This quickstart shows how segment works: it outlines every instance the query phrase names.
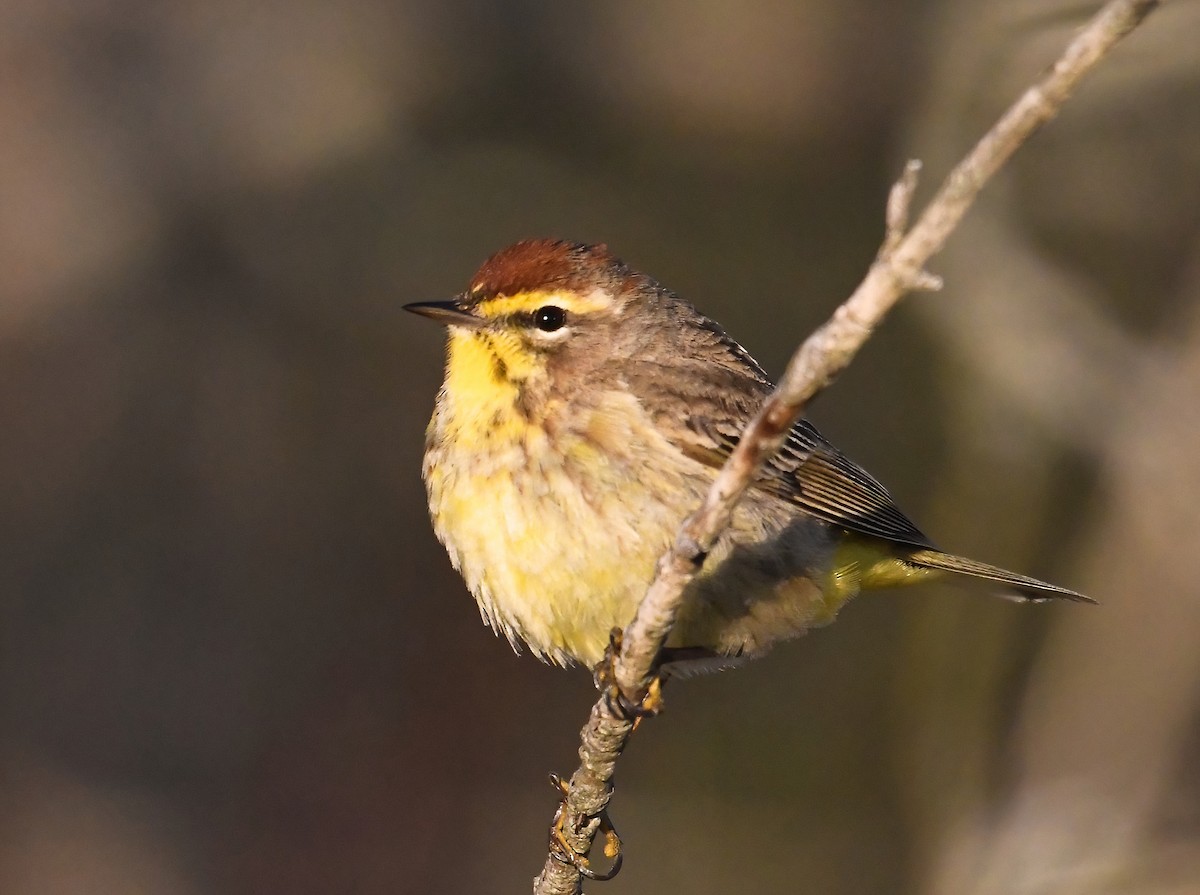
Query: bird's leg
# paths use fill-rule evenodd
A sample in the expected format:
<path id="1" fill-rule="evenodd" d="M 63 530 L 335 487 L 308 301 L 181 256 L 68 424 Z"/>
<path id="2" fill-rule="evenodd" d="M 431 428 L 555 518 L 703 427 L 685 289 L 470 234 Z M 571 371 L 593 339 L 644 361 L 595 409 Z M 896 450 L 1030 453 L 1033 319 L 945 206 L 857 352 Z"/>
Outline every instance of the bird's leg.
<path id="1" fill-rule="evenodd" d="M 569 793 L 569 783 L 556 774 L 550 774 L 551 784 L 560 792 L 561 800 L 556 810 L 550 831 L 549 850 L 556 860 L 574 867 L 583 877 L 596 881 L 606 881 L 615 877 L 620 870 L 623 862 L 622 843 L 605 809 L 598 816 L 598 831 L 604 835 L 604 855 L 612 861 L 608 871 L 598 872 L 592 869 L 588 857 L 580 854 L 570 845 L 564 827 L 567 815 L 566 799 Z M 575 832 L 579 833 L 588 822 L 589 818 L 580 818 Z"/>
<path id="2" fill-rule="evenodd" d="M 620 628 L 613 628 L 603 657 L 593 670 L 594 683 L 598 689 L 604 692 L 608 706 L 617 717 L 632 720 L 636 728 L 643 718 L 654 716 L 661 712 L 665 704 L 663 696 L 664 677 L 661 658 L 656 660 L 651 679 L 644 697 L 636 703 L 629 699 L 621 690 L 616 680 L 614 663 L 620 650 L 623 633 Z"/>

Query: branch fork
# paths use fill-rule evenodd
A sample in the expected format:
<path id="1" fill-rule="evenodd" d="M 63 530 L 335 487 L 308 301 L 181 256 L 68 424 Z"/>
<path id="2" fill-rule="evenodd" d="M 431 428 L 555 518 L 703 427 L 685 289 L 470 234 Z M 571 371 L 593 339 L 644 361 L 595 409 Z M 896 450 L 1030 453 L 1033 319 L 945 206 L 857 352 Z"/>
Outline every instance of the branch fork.
<path id="1" fill-rule="evenodd" d="M 912 275 L 904 276 L 906 272 L 896 266 L 896 254 L 908 231 L 911 209 L 923 163 L 917 159 L 911 159 L 906 163 L 900 178 L 893 184 L 887 200 L 885 216 L 885 235 L 873 265 L 889 270 L 902 277 L 900 287 L 902 291 L 939 291 L 943 286 L 942 279 L 918 266 Z"/>

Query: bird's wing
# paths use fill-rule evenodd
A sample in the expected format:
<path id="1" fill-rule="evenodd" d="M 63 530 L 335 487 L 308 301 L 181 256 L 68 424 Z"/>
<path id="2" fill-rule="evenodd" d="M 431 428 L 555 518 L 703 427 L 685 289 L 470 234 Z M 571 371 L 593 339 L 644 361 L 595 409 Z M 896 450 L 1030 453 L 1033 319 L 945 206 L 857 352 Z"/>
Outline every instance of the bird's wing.
<path id="1" fill-rule="evenodd" d="M 884 486 L 825 439 L 808 421 L 802 420 L 794 426 L 782 448 L 760 471 L 757 487 L 794 504 L 818 519 L 848 530 L 912 546 L 930 548 L 935 546 L 898 507 Z M 644 404 L 652 405 L 661 432 L 687 455 L 716 469 L 723 465 L 737 444 L 742 430 L 770 391 L 772 386 L 752 359 L 746 365 L 739 356 L 731 367 L 697 363 L 688 373 L 682 393 L 662 395 L 662 376 L 648 376 L 645 384 L 659 383 L 659 392 Z"/>

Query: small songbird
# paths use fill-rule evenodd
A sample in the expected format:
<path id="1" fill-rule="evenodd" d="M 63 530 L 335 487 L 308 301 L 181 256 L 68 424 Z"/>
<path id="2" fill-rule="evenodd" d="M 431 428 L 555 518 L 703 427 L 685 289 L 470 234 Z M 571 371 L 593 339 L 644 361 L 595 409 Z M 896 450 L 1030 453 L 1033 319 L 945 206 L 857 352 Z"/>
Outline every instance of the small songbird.
<path id="1" fill-rule="evenodd" d="M 435 532 L 493 628 L 552 663 L 596 665 L 603 657 L 613 629 L 627 625 L 684 517 L 696 509 L 746 424 L 773 388 L 759 364 L 719 326 L 652 279 L 629 268 L 604 247 L 538 239 L 511 245 L 484 262 L 465 292 L 449 301 L 411 304 L 405 308 L 449 327 L 446 373 L 427 432 L 423 472 Z M 999 591 L 1027 599 L 1090 600 L 1079 593 L 939 550 L 898 508 L 885 488 L 802 420 L 795 425 L 783 449 L 765 465 L 688 591 L 667 648 L 698 671 L 764 653 L 773 645 L 833 620 L 841 606 L 862 589 L 906 585 L 949 573 L 985 581 Z"/>

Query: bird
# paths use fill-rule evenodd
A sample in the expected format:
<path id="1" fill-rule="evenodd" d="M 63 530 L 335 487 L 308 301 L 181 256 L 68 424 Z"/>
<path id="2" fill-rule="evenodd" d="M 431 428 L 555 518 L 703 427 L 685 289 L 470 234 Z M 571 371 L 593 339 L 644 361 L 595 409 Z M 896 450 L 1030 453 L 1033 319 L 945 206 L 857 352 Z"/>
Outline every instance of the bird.
<path id="1" fill-rule="evenodd" d="M 666 287 L 622 262 L 605 246 L 550 239 L 518 241 L 486 259 L 463 292 L 447 301 L 408 303 L 404 309 L 442 324 L 448 329 L 445 374 L 426 433 L 422 472 L 434 531 L 492 629 L 549 663 L 597 668 L 609 649 L 611 632 L 628 624 L 682 521 L 699 504 L 773 384 L 758 362 L 720 326 Z M 765 463 L 684 596 L 679 616 L 666 644 L 664 663 L 688 673 L 726 668 L 834 620 L 842 606 L 862 590 L 896 587 L 943 577 L 977 582 L 1017 599 L 1095 602 L 1078 592 L 940 550 L 899 508 L 881 482 L 844 455 L 803 418 L 794 425 L 780 451 Z"/>

